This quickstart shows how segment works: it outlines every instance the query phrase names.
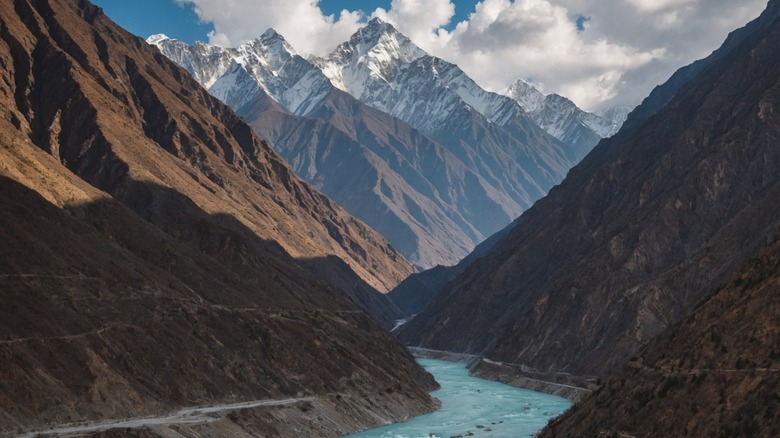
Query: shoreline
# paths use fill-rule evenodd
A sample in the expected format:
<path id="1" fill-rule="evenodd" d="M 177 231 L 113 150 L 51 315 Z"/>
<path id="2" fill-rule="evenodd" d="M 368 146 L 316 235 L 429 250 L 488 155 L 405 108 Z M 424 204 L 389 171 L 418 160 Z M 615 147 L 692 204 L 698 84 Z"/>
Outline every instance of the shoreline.
<path id="1" fill-rule="evenodd" d="M 590 380 L 584 377 L 561 374 L 541 373 L 524 370 L 524 366 L 494 361 L 477 355 L 428 349 L 419 347 L 406 347 L 415 358 L 426 358 L 465 363 L 469 370 L 469 374 L 475 377 L 502 383 L 519 388 L 526 389 L 563 397 L 575 404 L 579 402 L 586 396 L 595 390 L 598 386 Z"/>

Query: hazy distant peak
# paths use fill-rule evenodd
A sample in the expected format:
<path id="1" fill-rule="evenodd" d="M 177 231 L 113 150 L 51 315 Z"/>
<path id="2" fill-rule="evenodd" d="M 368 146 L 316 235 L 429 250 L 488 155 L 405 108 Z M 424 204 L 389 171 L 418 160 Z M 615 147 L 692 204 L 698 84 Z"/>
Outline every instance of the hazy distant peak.
<path id="1" fill-rule="evenodd" d="M 544 104 L 545 95 L 542 93 L 532 85 L 522 79 L 518 79 L 515 83 L 511 85 L 505 94 L 518 102 L 528 113 L 536 110 Z"/>

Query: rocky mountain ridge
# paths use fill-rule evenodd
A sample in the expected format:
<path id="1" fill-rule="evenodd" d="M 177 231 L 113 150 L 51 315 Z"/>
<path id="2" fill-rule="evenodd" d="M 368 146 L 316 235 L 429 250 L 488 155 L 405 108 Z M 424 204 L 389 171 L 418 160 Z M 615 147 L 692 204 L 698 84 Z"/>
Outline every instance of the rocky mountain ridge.
<path id="1" fill-rule="evenodd" d="M 334 87 L 318 68 L 297 54 L 286 43 L 278 45 L 286 62 L 265 60 L 270 50 L 259 47 L 268 39 L 258 39 L 237 49 L 223 49 L 198 43 L 192 46 L 161 36 L 149 38 L 169 57 L 192 72 L 205 85 L 211 84 L 211 92 L 230 104 L 292 164 L 298 174 L 387 236 L 398 249 L 423 268 L 439 263 L 453 264 L 483 238 L 483 234 L 464 218 L 457 207 L 475 202 L 471 198 L 485 197 L 483 185 L 475 175 L 441 145 L 401 121 L 366 106 Z M 268 85 L 281 83 L 280 77 L 285 78 L 287 87 L 310 92 L 310 98 L 303 106 L 285 108 L 284 87 Z M 311 88 L 312 80 L 301 86 L 294 78 L 315 78 L 317 89 Z M 294 111 L 306 106 L 305 118 Z M 430 175 L 429 168 L 439 168 L 438 174 Z M 264 68 L 270 63 L 275 63 L 277 69 Z M 277 42 L 282 37 L 269 30 Z M 352 152 L 334 151 L 335 146 Z M 217 51 L 221 56 L 203 56 Z M 344 173 L 344 168 L 355 169 Z"/>
<path id="2" fill-rule="evenodd" d="M 330 54 L 314 61 L 330 79 L 361 101 L 405 121 L 445 145 L 466 163 L 475 163 L 477 167 L 485 167 L 482 176 L 489 180 L 498 179 L 499 189 L 508 194 L 515 204 L 527 208 L 530 199 L 557 179 L 587 151 L 575 150 L 556 141 L 541 130 L 511 98 L 483 90 L 457 66 L 425 53 L 390 24 L 375 17 L 347 42 L 339 46 Z M 498 156 L 509 156 L 518 169 L 509 171 L 515 174 L 524 174 L 526 180 L 518 187 L 506 184 L 493 174 L 497 171 L 492 163 Z"/>

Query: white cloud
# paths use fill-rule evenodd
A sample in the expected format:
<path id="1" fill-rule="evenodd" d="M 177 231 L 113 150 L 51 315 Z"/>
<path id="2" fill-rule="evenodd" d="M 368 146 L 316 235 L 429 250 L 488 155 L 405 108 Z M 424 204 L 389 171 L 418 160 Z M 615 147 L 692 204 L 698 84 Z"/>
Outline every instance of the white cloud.
<path id="1" fill-rule="evenodd" d="M 572 0 L 549 0 L 567 8 L 570 14 L 580 14 L 592 18 L 587 23 L 587 29 L 582 35 L 586 40 L 601 39 L 614 43 L 628 45 L 643 53 L 658 49 L 663 50 L 663 55 L 639 67 L 623 69 L 621 80 L 616 84 L 616 95 L 596 105 L 603 106 L 616 103 L 625 104 L 637 104 L 657 85 L 665 81 L 677 69 L 707 55 L 720 46 L 729 32 L 738 28 L 759 15 L 766 6 L 766 0 L 741 0 L 737 2 L 730 0 L 602 0 L 594 1 Z"/>
<path id="2" fill-rule="evenodd" d="M 449 0 L 392 0 L 389 10 L 379 8 L 375 10 L 372 16 L 394 24 L 399 30 L 421 46 L 431 42 L 437 40 L 437 30 L 442 27 L 448 25 L 455 13 L 455 5 Z"/>
<path id="3" fill-rule="evenodd" d="M 197 14 L 203 21 L 213 23 L 215 30 L 210 36 L 210 43 L 223 46 L 235 46 L 257 37 L 269 28 L 273 28 L 285 37 L 296 50 L 306 53 L 324 54 L 340 43 L 348 39 L 362 24 L 365 17 L 359 12 L 342 10 L 338 17 L 331 15 L 324 15 L 318 5 L 318 0 L 175 0 L 181 4 L 192 4 Z"/>
<path id="4" fill-rule="evenodd" d="M 587 38 L 578 30 L 575 17 L 564 7 L 547 0 L 485 0 L 477 3 L 468 20 L 460 23 L 450 32 L 439 32 L 435 38 L 417 42 L 437 56 L 456 62 L 479 83 L 492 90 L 501 91 L 517 78 L 529 79 L 545 91 L 563 93 L 583 107 L 593 107 L 616 96 L 623 72 L 639 68 L 664 55 L 663 48 L 637 49 L 626 43 L 612 42 L 604 38 Z"/>
<path id="5" fill-rule="evenodd" d="M 766 4 L 766 0 L 576 0 L 477 0 L 469 17 L 454 27 L 448 26 L 454 15 L 454 3 L 450 0 L 392 0 L 388 9 L 378 8 L 371 14 L 392 23 L 424 49 L 460 66 L 484 87 L 499 91 L 518 78 L 529 79 L 542 87 L 543 91 L 563 94 L 585 108 L 594 109 L 612 104 L 637 104 L 656 85 L 663 82 L 678 68 L 704 56 L 719 46 L 729 32 L 758 16 Z M 324 16 L 318 5 L 318 0 L 176 0 L 182 3 L 194 4 L 199 17 L 214 24 L 216 30 L 210 41 L 226 45 L 235 45 L 260 35 L 267 27 L 274 27 L 302 53 L 323 54 L 347 39 L 368 18 L 356 11 L 343 11 L 337 16 Z M 577 30 L 576 21 L 579 16 L 588 18 L 582 31 Z"/>
<path id="6" fill-rule="evenodd" d="M 678 7 L 680 5 L 693 3 L 699 0 L 624 0 L 628 3 L 633 5 L 641 11 L 646 12 L 655 12 L 670 8 Z"/>

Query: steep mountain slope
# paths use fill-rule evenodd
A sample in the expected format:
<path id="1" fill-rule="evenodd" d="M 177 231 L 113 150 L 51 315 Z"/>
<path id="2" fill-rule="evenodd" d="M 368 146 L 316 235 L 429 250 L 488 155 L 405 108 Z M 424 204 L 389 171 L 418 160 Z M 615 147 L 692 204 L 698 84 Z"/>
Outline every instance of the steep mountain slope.
<path id="1" fill-rule="evenodd" d="M 480 258 L 488 254 L 495 244 L 508 234 L 515 224 L 514 222 L 481 243 L 466 257 L 454 266 L 438 266 L 409 276 L 391 291 L 388 296 L 393 303 L 399 308 L 404 319 L 409 318 L 421 312 L 433 302 L 437 293 L 446 285 L 455 279 Z"/>
<path id="2" fill-rule="evenodd" d="M 627 116 L 629 108 L 619 106 L 611 108 L 601 115 L 587 112 L 579 108 L 570 100 L 557 94 L 544 95 L 534 87 L 522 80 L 517 80 L 504 94 L 518 102 L 534 121 L 548 133 L 565 143 L 573 146 L 579 150 L 588 151 L 594 147 L 601 138 L 608 138 L 615 134 L 621 127 Z"/>
<path id="3" fill-rule="evenodd" d="M 409 344 L 432 348 L 482 354 L 491 359 L 530 366 L 538 370 L 600 376 L 615 369 L 644 343 L 678 320 L 699 301 L 711 294 L 730 272 L 746 260 L 780 224 L 776 208 L 780 200 L 780 150 L 776 147 L 780 138 L 780 88 L 777 79 L 780 69 L 778 16 L 780 3 L 772 1 L 748 38 L 693 79 L 662 109 L 643 123 L 602 141 L 550 194 L 522 215 L 510 234 L 440 293 L 428 309 L 401 328 L 399 336 Z"/>
<path id="4" fill-rule="evenodd" d="M 265 435 L 293 433 L 285 428 L 305 424 L 311 435 L 332 435 L 431 409 L 433 403 L 424 392 L 435 384 L 400 346 L 354 304 L 353 300 L 385 300 L 373 287 L 388 289 L 412 269 L 382 238 L 294 176 L 290 168 L 233 113 L 155 49 L 116 26 L 98 9 L 85 0 L 4 0 L 0 9 L 0 187 L 0 241 L 0 293 L 4 304 L 0 310 L 0 431 L 4 434 L 56 424 L 167 413 L 183 406 L 312 395 L 311 404 L 242 413 Z M 235 417 L 214 423 L 214 427 L 235 421 Z M 286 424 L 273 418 L 291 418 Z"/>
<path id="5" fill-rule="evenodd" d="M 225 49 L 198 43 L 191 45 L 159 35 L 149 38 L 165 55 L 189 70 L 213 94 L 231 106 L 259 133 L 269 140 L 301 176 L 385 236 L 401 252 L 420 267 L 454 264 L 494 230 L 494 224 L 473 223 L 483 205 L 505 202 L 496 198 L 497 190 L 445 148 L 406 123 L 363 104 L 335 87 L 319 69 L 297 54 L 281 36 L 270 30 L 260 38 L 234 49 Z"/>
<path id="6" fill-rule="evenodd" d="M 511 98 L 483 90 L 457 66 L 426 54 L 392 26 L 378 19 L 373 19 L 327 57 L 313 60 L 334 84 L 371 106 L 405 121 L 444 145 L 468 167 L 477 170 L 481 176 L 498 190 L 497 197 L 501 203 L 473 219 L 478 225 L 489 219 L 490 235 L 501 229 L 563 177 L 568 169 L 586 153 L 561 143 L 540 129 Z"/>
<path id="7" fill-rule="evenodd" d="M 780 291 L 780 240 L 776 236 L 774 241 L 752 258 L 721 288 L 668 333 L 645 348 L 637 358 L 632 359 L 621 373 L 608 381 L 598 392 L 547 428 L 543 436 L 551 437 L 608 435 L 613 434 L 637 436 L 690 436 L 773 437 L 780 436 L 780 425 L 777 420 L 780 413 Z"/>

